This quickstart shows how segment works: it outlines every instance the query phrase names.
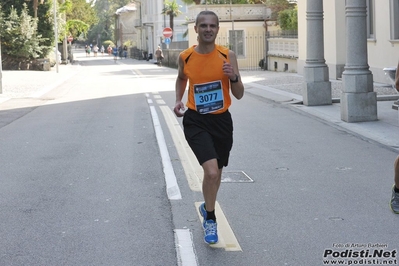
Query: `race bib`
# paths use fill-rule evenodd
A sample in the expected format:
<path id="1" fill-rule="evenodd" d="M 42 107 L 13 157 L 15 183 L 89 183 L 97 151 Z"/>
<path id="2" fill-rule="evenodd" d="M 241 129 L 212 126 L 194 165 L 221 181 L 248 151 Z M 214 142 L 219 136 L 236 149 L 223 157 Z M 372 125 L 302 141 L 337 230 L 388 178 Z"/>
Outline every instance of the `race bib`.
<path id="1" fill-rule="evenodd" d="M 196 109 L 198 113 L 202 114 L 211 113 L 221 109 L 224 107 L 224 102 L 222 86 L 222 82 L 220 81 L 215 81 L 207 83 L 199 84 L 194 84 L 194 97 Z"/>

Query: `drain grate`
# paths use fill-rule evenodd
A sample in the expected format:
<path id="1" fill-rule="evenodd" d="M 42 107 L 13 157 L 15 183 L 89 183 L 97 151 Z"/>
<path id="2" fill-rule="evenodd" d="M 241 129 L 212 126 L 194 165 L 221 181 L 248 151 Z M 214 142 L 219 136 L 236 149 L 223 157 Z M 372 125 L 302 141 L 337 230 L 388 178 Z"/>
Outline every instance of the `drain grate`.
<path id="1" fill-rule="evenodd" d="M 255 182 L 243 171 L 225 171 L 227 172 L 222 172 L 221 182 L 228 183 L 250 183 Z"/>

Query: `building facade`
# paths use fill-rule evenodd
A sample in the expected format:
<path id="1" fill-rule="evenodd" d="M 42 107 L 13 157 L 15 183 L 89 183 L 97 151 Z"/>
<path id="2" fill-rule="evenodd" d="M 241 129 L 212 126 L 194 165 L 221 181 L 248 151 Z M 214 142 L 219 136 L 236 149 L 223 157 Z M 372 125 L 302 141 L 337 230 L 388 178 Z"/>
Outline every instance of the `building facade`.
<path id="1" fill-rule="evenodd" d="M 216 41 L 217 44 L 228 47 L 236 53 L 239 67 L 244 70 L 259 69 L 260 61 L 264 59 L 266 55 L 265 21 L 271 17 L 271 10 L 262 4 L 256 5 L 242 4 L 227 5 L 229 4 L 218 4 L 216 5 L 193 5 L 188 7 L 187 20 L 188 18 L 189 46 L 197 45 L 197 35 L 194 29 L 196 16 L 203 10 L 210 10 L 216 13 L 219 18 L 219 32 Z"/>
<path id="2" fill-rule="evenodd" d="M 154 53 L 158 46 L 162 45 L 164 41 L 163 30 L 166 27 L 170 27 L 169 22 L 169 17 L 162 14 L 162 12 L 164 5 L 163 1 L 157 0 L 140 0 L 120 8 L 115 13 L 116 17 L 116 25 L 118 46 L 121 45 L 127 41 L 131 42 L 133 46 L 139 50 L 145 51 L 148 53 Z M 185 4 L 178 4 L 181 6 L 180 11 L 183 13 L 174 19 L 174 41 L 181 41 L 185 39 L 183 35 L 187 28 L 186 23 L 185 16 L 187 8 Z"/>
<path id="3" fill-rule="evenodd" d="M 395 67 L 399 59 L 399 0 L 361 0 L 366 3 L 367 9 L 367 56 L 369 68 L 373 75 L 374 82 L 385 83 L 390 83 L 383 70 L 385 67 Z M 347 50 L 346 45 L 347 41 L 346 30 L 346 3 L 350 4 L 352 0 L 323 0 L 324 16 L 324 55 L 326 63 L 328 66 L 330 79 L 341 79 L 347 59 Z M 298 0 L 298 45 L 299 47 L 297 65 L 298 73 L 303 75 L 306 60 L 307 34 L 307 26 L 306 13 L 308 0 Z"/>

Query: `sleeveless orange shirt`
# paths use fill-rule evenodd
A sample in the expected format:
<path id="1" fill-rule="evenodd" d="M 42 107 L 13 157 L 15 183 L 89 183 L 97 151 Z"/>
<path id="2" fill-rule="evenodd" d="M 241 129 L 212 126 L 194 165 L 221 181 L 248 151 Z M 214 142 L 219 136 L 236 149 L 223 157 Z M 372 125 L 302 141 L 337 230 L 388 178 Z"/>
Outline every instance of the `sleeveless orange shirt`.
<path id="1" fill-rule="evenodd" d="M 224 74 L 222 69 L 224 61 L 229 62 L 229 49 L 215 44 L 215 48 L 211 53 L 205 54 L 201 54 L 195 51 L 195 45 L 180 53 L 184 63 L 184 74 L 188 77 L 189 85 L 187 107 L 200 113 L 219 114 L 225 112 L 231 104 L 230 89 L 230 85 L 229 78 Z"/>

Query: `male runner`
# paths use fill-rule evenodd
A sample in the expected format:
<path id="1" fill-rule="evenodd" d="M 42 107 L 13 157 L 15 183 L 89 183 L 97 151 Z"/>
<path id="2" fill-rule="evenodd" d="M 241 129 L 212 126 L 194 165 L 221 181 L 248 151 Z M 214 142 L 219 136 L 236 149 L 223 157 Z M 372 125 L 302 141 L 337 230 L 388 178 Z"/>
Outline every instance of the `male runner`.
<path id="1" fill-rule="evenodd" d="M 244 92 L 244 87 L 241 81 L 235 53 L 227 48 L 214 44 L 219 30 L 219 19 L 214 12 L 208 10 L 198 13 L 194 28 L 197 34 L 198 45 L 195 45 L 180 53 L 178 61 L 178 75 L 176 81 L 176 102 L 174 110 L 177 117 L 183 117 L 183 122 L 185 137 L 203 169 L 204 173 L 202 188 L 204 202 L 200 207 L 200 212 L 204 219 L 203 226 L 205 235 L 204 239 L 207 244 L 214 244 L 218 242 L 217 227 L 215 212 L 215 203 L 221 180 L 222 168 L 228 165 L 229 154 L 233 144 L 233 123 L 228 109 L 231 104 L 230 91 L 238 99 L 242 99 Z M 185 91 L 188 80 L 189 81 L 187 111 L 182 101 Z"/>

